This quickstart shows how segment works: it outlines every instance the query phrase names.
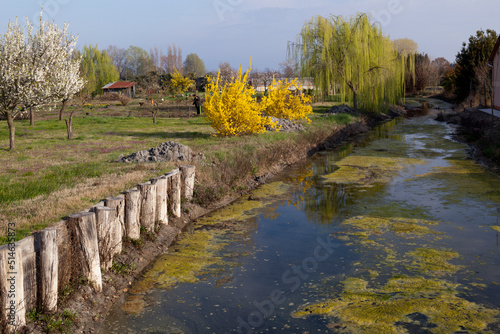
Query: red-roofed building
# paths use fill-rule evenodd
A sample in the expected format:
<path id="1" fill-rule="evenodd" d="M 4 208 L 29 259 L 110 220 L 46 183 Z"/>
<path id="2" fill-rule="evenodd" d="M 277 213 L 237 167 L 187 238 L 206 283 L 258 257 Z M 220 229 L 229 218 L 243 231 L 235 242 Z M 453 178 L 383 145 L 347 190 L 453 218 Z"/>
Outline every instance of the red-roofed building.
<path id="1" fill-rule="evenodd" d="M 103 87 L 102 88 L 104 94 L 113 93 L 118 93 L 118 94 L 127 96 L 130 98 L 135 98 L 136 91 L 135 90 L 135 86 L 138 82 L 111 82 L 113 83 L 109 83 Z"/>

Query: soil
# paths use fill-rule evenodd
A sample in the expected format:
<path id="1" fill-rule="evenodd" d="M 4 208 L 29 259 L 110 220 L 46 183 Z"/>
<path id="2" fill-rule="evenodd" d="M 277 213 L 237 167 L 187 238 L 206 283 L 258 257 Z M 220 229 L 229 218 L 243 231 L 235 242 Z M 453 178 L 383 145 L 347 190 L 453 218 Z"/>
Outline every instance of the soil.
<path id="1" fill-rule="evenodd" d="M 207 208 L 203 208 L 192 203 L 183 203 L 181 219 L 169 217 L 169 225 L 161 227 L 158 232 L 151 237 L 145 237 L 142 244 L 138 246 L 131 243 L 125 243 L 123 252 L 116 258 L 115 263 L 129 265 L 133 265 L 133 270 L 127 273 L 118 274 L 112 270 L 103 272 L 103 291 L 97 294 L 89 285 L 82 285 L 74 287 L 74 291 L 60 302 L 59 311 L 70 310 L 76 313 L 76 318 L 70 333 L 99 333 L 104 319 L 114 303 L 123 303 L 129 287 L 135 280 L 140 278 L 144 270 L 148 268 L 159 255 L 168 251 L 169 247 L 173 245 L 179 236 L 190 228 L 192 222 L 204 215 L 223 207 L 229 204 L 238 198 L 232 197 L 213 204 Z M 326 149 L 331 149 L 353 139 L 358 135 L 368 131 L 370 127 L 394 117 L 400 116 L 400 113 L 392 112 L 389 117 L 384 116 L 376 119 L 366 120 L 345 127 L 335 132 L 325 141 L 313 148 L 309 148 L 306 152 L 297 152 L 294 161 L 287 161 L 287 164 L 295 163 L 307 156 L 311 156 L 316 152 Z M 286 167 L 286 164 L 281 164 L 258 176 L 248 180 L 249 189 L 255 188 Z M 25 327 L 24 333 L 46 333 L 44 324 L 31 322 Z"/>

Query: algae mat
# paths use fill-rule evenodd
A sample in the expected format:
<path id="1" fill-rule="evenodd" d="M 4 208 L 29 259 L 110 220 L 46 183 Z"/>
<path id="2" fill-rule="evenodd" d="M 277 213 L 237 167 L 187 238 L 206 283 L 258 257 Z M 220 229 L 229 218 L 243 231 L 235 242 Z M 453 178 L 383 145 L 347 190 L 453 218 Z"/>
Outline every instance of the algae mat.
<path id="1" fill-rule="evenodd" d="M 453 129 L 427 116 L 386 124 L 355 143 L 335 152 L 324 152 L 286 170 L 278 181 L 263 187 L 219 211 L 198 221 L 192 234 L 186 234 L 176 246 L 158 260 L 131 289 L 127 306 L 114 311 L 102 333 L 347 333 L 500 333 L 500 272 L 499 268 L 500 196 L 500 179 L 467 159 L 466 146 L 453 141 L 449 134 Z"/>

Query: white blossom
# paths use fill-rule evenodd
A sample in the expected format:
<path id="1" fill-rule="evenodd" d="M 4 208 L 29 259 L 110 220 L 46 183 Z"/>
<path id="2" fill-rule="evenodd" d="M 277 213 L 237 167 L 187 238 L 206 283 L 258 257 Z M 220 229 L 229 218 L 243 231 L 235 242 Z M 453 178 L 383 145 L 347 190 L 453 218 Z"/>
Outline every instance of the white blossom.
<path id="1" fill-rule="evenodd" d="M 40 15 L 40 27 L 36 28 L 27 18 L 26 28 L 19 25 L 17 21 L 9 23 L 7 32 L 0 39 L 0 113 L 7 117 L 11 134 L 11 149 L 13 149 L 14 125 L 13 121 L 20 111 L 19 106 L 34 107 L 68 99 L 83 88 L 84 82 L 80 75 L 80 58 L 76 57 L 75 49 L 77 38 L 69 35 L 67 23 L 62 30 L 54 23 L 44 21 Z"/>

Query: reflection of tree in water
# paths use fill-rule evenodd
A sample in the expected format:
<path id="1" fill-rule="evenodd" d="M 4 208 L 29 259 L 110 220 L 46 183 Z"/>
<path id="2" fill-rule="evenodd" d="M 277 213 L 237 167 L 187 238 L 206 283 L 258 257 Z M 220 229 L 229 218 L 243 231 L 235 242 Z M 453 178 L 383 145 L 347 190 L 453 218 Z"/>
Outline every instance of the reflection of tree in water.
<path id="1" fill-rule="evenodd" d="M 366 197 L 371 198 L 377 197 L 385 188 L 385 184 L 375 184 L 368 188 L 362 188 L 358 185 L 344 184 L 319 184 L 304 195 L 304 211 L 309 220 L 317 224 L 328 225 L 337 224 L 352 213 L 351 209 L 357 203 L 364 201 Z"/>
<path id="2" fill-rule="evenodd" d="M 297 185 L 299 189 L 288 202 L 299 210 L 303 207 L 308 218 L 315 223 L 328 225 L 337 223 L 351 212 L 345 211 L 354 204 L 358 204 L 370 198 L 377 197 L 385 188 L 385 184 L 375 183 L 367 187 L 359 184 L 339 184 L 333 183 L 325 184 L 322 176 L 333 173 L 339 168 L 335 164 L 353 153 L 356 148 L 365 148 L 375 140 L 388 138 L 398 141 L 403 140 L 403 136 L 389 134 L 398 122 L 394 120 L 380 125 L 373 130 L 357 138 L 356 142 L 347 143 L 335 151 L 307 163 L 287 175 L 287 182 Z M 372 153 L 376 155 L 381 155 L 376 148 Z"/>

